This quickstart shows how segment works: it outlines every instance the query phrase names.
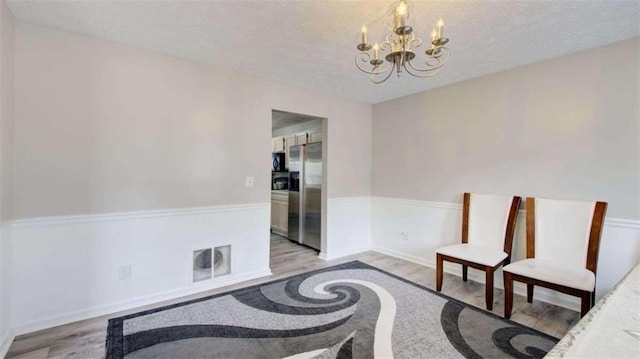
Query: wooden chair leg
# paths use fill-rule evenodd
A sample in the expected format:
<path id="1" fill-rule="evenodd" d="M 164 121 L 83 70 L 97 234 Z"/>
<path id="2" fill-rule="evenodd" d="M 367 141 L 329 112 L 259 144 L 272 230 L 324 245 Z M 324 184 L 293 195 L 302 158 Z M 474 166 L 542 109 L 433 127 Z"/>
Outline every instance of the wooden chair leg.
<path id="1" fill-rule="evenodd" d="M 534 289 L 534 285 L 532 284 L 527 284 L 527 301 L 528 303 L 532 303 L 533 299 Z"/>
<path id="2" fill-rule="evenodd" d="M 486 300 L 486 308 L 491 311 L 493 307 L 493 290 L 494 284 L 493 286 L 494 276 L 494 269 L 489 267 L 487 267 L 486 269 L 485 267 L 486 279 L 485 281 L 486 285 L 486 294 L 485 292 Z"/>
<path id="3" fill-rule="evenodd" d="M 513 279 L 511 273 L 507 272 L 503 272 L 504 276 L 504 288 L 505 302 L 504 317 L 508 320 L 511 316 L 512 309 L 513 303 Z"/>
<path id="4" fill-rule="evenodd" d="M 437 270 L 436 277 L 436 288 L 438 292 L 440 292 L 442 288 L 443 276 L 443 259 L 441 255 L 437 253 L 437 265 L 436 272 Z"/>
<path id="5" fill-rule="evenodd" d="M 462 278 L 464 282 L 467 282 L 468 274 L 468 266 L 464 265 L 462 265 Z"/>
<path id="6" fill-rule="evenodd" d="M 584 291 L 581 295 L 581 318 L 584 317 L 591 308 L 592 307 L 591 303 L 591 299 L 592 295 L 591 292 Z"/>

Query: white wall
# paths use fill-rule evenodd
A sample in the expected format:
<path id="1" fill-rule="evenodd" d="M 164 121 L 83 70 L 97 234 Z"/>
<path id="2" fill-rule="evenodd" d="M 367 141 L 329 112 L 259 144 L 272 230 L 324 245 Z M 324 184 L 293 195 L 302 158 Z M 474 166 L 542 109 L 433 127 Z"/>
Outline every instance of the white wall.
<path id="1" fill-rule="evenodd" d="M 11 263 L 12 255 L 9 226 L 12 217 L 13 179 L 13 135 L 14 113 L 13 83 L 14 73 L 14 19 L 5 2 L 0 0 L 0 357 L 4 356 L 12 339 L 10 296 L 11 286 Z"/>
<path id="2" fill-rule="evenodd" d="M 378 250 L 434 267 L 436 248 L 460 241 L 460 206 L 463 192 L 472 192 L 607 201 L 609 205 L 602 241 L 598 272 L 597 293 L 600 297 L 640 260 L 640 47 L 638 38 L 531 65 L 375 105 L 373 111 L 373 161 L 372 244 Z M 519 220 L 515 259 L 524 258 L 524 221 Z M 574 299 L 538 291 L 540 297 L 565 306 L 575 306 Z M 409 231 L 409 241 L 402 240 L 400 232 Z M 496 287 L 502 287 L 501 273 L 497 273 Z"/>
<path id="3" fill-rule="evenodd" d="M 76 35 L 19 22 L 16 32 L 16 127 L 15 219 L 23 218 L 244 203 L 269 202 L 270 168 L 271 109 L 275 109 L 329 118 L 329 198 L 370 195 L 370 105 L 297 89 L 242 74 L 111 42 Z M 244 176 L 255 176 L 255 187 L 249 189 L 244 186 Z"/>
<path id="4" fill-rule="evenodd" d="M 15 111 L 15 189 L 13 242 L 13 326 L 21 333 L 192 291 L 186 280 L 190 268 L 184 260 L 195 244 L 224 242 L 232 245 L 233 277 L 226 282 L 245 279 L 259 273 L 268 273 L 271 123 L 272 109 L 327 118 L 327 198 L 359 198 L 371 194 L 371 105 L 299 89 L 206 65 L 103 40 L 86 37 L 24 23 L 16 23 Z M 368 225 L 355 244 L 331 245 L 344 239 L 335 228 L 344 224 L 329 215 L 323 253 L 330 257 L 369 240 Z M 118 266 L 132 264 L 133 279 L 115 281 Z M 368 207 L 351 206 L 345 214 L 354 217 L 371 215 Z M 255 177 L 255 187 L 245 188 L 245 176 Z M 215 279 L 210 286 L 223 283 Z"/>
<path id="5" fill-rule="evenodd" d="M 640 55 L 639 38 L 566 56 L 471 80 L 391 101 L 374 105 L 373 116 L 373 194 L 377 196 L 456 203 L 464 191 L 499 194 L 608 201 L 609 206 L 607 215 L 614 218 L 640 220 Z"/>

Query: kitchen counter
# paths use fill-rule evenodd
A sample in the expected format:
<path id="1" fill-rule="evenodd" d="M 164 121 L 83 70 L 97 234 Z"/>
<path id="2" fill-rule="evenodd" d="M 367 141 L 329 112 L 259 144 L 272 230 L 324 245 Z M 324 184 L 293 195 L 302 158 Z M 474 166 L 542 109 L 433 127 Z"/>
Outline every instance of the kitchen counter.
<path id="1" fill-rule="evenodd" d="M 289 212 L 288 214 L 289 202 L 289 191 L 285 189 L 281 190 L 271 190 L 271 232 L 287 237 L 288 233 L 288 220 Z"/>
<path id="2" fill-rule="evenodd" d="M 547 355 L 547 358 L 621 358 L 625 357 L 634 358 L 640 358 L 640 265 L 636 265 L 636 267 L 586 314 L 560 341 Z"/>

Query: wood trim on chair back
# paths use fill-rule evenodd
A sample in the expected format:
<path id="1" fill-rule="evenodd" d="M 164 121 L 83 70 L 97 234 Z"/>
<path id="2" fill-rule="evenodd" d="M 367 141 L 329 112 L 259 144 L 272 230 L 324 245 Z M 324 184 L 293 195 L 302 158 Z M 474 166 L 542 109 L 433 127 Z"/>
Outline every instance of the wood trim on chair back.
<path id="1" fill-rule="evenodd" d="M 531 197 L 527 197 L 526 200 L 526 258 L 535 258 L 535 198 Z"/>
<path id="2" fill-rule="evenodd" d="M 514 196 L 511 205 L 509 215 L 507 222 L 507 226 L 505 231 L 504 252 L 508 254 L 506 261 L 506 263 L 510 263 L 511 256 L 512 250 L 512 246 L 514 237 L 517 218 L 521 202 L 521 197 L 517 196 Z"/>
<path id="3" fill-rule="evenodd" d="M 463 200 L 463 208 L 462 231 L 462 243 L 468 243 L 468 236 L 469 220 L 470 202 L 470 198 L 471 194 L 469 193 L 464 193 Z"/>
<path id="4" fill-rule="evenodd" d="M 598 261 L 599 249 L 600 242 L 603 224 L 607 208 L 607 202 L 596 202 L 591 227 L 588 246 L 586 268 L 596 274 Z"/>

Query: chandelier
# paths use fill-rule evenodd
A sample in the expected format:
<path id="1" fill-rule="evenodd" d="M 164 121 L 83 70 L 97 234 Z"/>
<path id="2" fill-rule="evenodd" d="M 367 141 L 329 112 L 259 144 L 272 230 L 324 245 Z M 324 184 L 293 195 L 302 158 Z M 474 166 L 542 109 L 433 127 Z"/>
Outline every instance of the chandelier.
<path id="1" fill-rule="evenodd" d="M 406 0 L 400 0 L 385 16 L 386 22 L 390 24 L 385 40 L 380 43 L 371 44 L 367 42 L 367 28 L 363 25 L 361 43 L 356 46 L 359 51 L 355 58 L 355 62 L 358 69 L 370 75 L 370 81 L 376 85 L 386 81 L 395 72 L 399 78 L 403 70 L 415 77 L 429 77 L 434 75 L 447 63 L 449 56 L 449 50 L 445 45 L 450 41 L 442 36 L 444 23 L 442 19 L 438 21 L 437 26 L 431 33 L 431 47 L 425 51 L 426 57 L 423 64 L 415 64 L 411 61 L 417 58 L 415 49 L 421 46 L 422 40 L 415 35 L 412 27 L 407 24 L 410 14 Z M 381 55 L 386 61 L 382 60 Z"/>

